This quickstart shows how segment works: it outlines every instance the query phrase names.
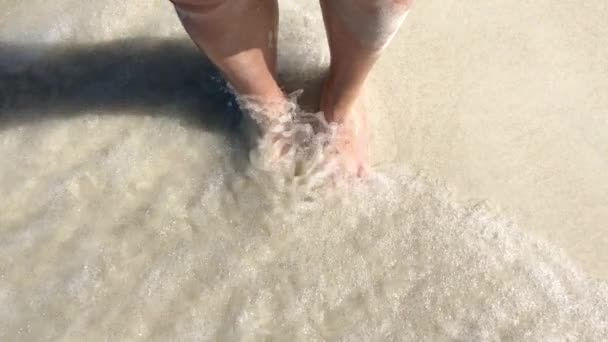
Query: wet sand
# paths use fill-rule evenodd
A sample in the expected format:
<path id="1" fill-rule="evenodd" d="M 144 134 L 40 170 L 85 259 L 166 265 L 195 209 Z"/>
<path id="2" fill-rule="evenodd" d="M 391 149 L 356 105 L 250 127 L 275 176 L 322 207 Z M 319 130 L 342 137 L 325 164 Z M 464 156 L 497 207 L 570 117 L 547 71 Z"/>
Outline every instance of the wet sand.
<path id="1" fill-rule="evenodd" d="M 167 1 L 77 3 L 69 0 L 20 2 L 9 0 L 0 5 L 0 196 L 0 338 L 4 340 L 263 340 L 377 340 L 477 340 L 562 338 L 600 340 L 608 334 L 607 301 L 608 175 L 608 4 L 598 0 L 582 4 L 529 1 L 523 3 L 419 1 L 377 67 L 367 87 L 366 99 L 373 123 L 373 156 L 376 173 L 365 184 L 308 191 L 322 177 L 283 175 L 252 167 L 243 136 L 241 115 L 217 72 L 191 44 Z M 317 3 L 282 0 L 279 73 L 286 90 L 306 89 L 300 101 L 310 109 L 329 60 Z"/>
<path id="2" fill-rule="evenodd" d="M 376 104 L 387 116 L 376 121 L 376 137 L 395 137 L 391 139 L 375 139 L 377 161 L 406 161 L 444 180 L 461 198 L 486 199 L 510 212 L 534 232 L 563 248 L 589 272 L 599 278 L 608 280 L 608 213 L 608 60 L 608 4 L 602 1 L 553 3 L 546 1 L 506 2 L 502 1 L 468 2 L 440 1 L 420 1 L 379 66 L 372 82 L 378 90 Z M 392 96 L 396 88 L 402 96 Z"/>

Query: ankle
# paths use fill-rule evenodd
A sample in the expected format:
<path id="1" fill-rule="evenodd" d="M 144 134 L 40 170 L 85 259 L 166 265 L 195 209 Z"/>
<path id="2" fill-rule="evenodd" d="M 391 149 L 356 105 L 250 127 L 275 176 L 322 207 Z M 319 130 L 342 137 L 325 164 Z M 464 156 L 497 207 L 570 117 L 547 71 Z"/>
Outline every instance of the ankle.
<path id="1" fill-rule="evenodd" d="M 243 112 L 257 123 L 262 129 L 266 129 L 274 122 L 281 119 L 289 114 L 289 102 L 285 96 L 282 93 L 276 96 L 243 95 L 235 95 L 240 108 Z"/>
<path id="2" fill-rule="evenodd" d="M 355 110 L 357 104 L 360 91 L 345 91 L 344 88 L 337 87 L 330 76 L 325 83 L 323 88 L 320 106 L 321 111 L 323 111 L 327 121 L 341 123 L 347 120 Z"/>
<path id="3" fill-rule="evenodd" d="M 341 124 L 348 121 L 355 112 L 354 107 L 356 106 L 353 104 L 351 105 L 342 105 L 327 107 L 324 111 L 325 118 L 330 122 L 335 122 Z"/>

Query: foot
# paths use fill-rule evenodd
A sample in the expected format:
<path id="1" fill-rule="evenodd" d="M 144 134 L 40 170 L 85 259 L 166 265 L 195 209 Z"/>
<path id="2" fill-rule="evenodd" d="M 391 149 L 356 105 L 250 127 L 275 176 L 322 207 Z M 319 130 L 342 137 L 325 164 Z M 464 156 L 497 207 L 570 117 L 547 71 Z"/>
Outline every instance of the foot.
<path id="1" fill-rule="evenodd" d="M 369 140 L 369 131 L 367 114 L 362 104 L 361 96 L 360 96 L 346 104 L 342 103 L 339 106 L 334 99 L 333 92 L 326 82 L 322 95 L 320 107 L 324 114 L 327 121 L 331 123 L 333 122 L 338 124 L 338 131 L 333 143 L 338 153 L 339 160 L 348 173 L 361 177 L 365 175 L 369 169 L 369 154 L 368 150 Z"/>
<path id="2" fill-rule="evenodd" d="M 288 138 L 285 135 L 286 127 L 291 123 L 292 119 L 290 111 L 290 103 L 281 92 L 280 96 L 272 97 L 246 96 L 236 96 L 242 110 L 252 119 L 255 124 L 255 136 L 251 143 L 263 154 L 265 159 L 271 161 L 275 161 L 287 153 L 291 145 Z"/>

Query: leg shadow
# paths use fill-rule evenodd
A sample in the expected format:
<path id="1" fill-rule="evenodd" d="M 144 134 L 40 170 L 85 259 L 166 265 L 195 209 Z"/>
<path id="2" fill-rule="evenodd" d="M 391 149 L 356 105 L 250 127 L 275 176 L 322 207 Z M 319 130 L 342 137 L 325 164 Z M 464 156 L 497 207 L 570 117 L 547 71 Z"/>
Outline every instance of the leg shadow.
<path id="1" fill-rule="evenodd" d="M 0 130 L 34 121 L 73 117 L 84 112 L 108 115 L 126 115 L 140 113 L 154 116 L 169 112 L 176 113 L 185 124 L 194 125 L 202 129 L 230 133 L 234 132 L 241 116 L 233 96 L 228 90 L 219 72 L 194 46 L 189 40 L 138 38 L 96 44 L 36 45 L 0 44 Z M 163 110 L 171 107 L 171 111 Z"/>
<path id="2" fill-rule="evenodd" d="M 88 113 L 99 115 L 136 115 L 159 116 L 170 115 L 183 125 L 225 135 L 235 146 L 233 158 L 235 169 L 243 169 L 246 158 L 247 143 L 239 133 L 239 126 L 243 117 L 233 96 L 220 73 L 189 39 L 164 39 L 139 37 L 94 44 L 20 44 L 0 42 L 0 131 L 15 126 L 25 125 L 46 120 L 68 118 Z M 304 89 L 304 94 L 300 100 L 304 108 L 313 111 L 318 109 L 318 94 L 325 70 L 312 70 L 306 73 L 309 77 L 303 79 L 289 70 L 284 70 L 278 74 L 286 91 Z M 290 60 L 288 64 L 298 62 Z"/>

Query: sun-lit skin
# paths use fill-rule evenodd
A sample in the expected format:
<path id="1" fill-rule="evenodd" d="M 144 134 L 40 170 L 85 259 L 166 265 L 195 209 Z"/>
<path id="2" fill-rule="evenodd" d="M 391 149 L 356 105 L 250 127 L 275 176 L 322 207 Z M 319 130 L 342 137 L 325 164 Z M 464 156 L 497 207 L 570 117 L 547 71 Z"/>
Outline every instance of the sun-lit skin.
<path id="1" fill-rule="evenodd" d="M 325 81 L 319 106 L 329 121 L 339 123 L 339 133 L 335 142 L 340 158 L 347 171 L 362 175 L 369 166 L 367 114 L 361 103 L 362 94 L 365 82 L 374 65 L 402 23 L 413 0 L 320 0 L 331 53 L 331 63 L 329 73 Z M 182 23 L 194 41 L 220 69 L 237 93 L 254 97 L 267 107 L 269 117 L 281 115 L 281 100 L 285 98 L 276 80 L 276 42 L 278 19 L 278 4 L 271 0 L 173 0 Z"/>

